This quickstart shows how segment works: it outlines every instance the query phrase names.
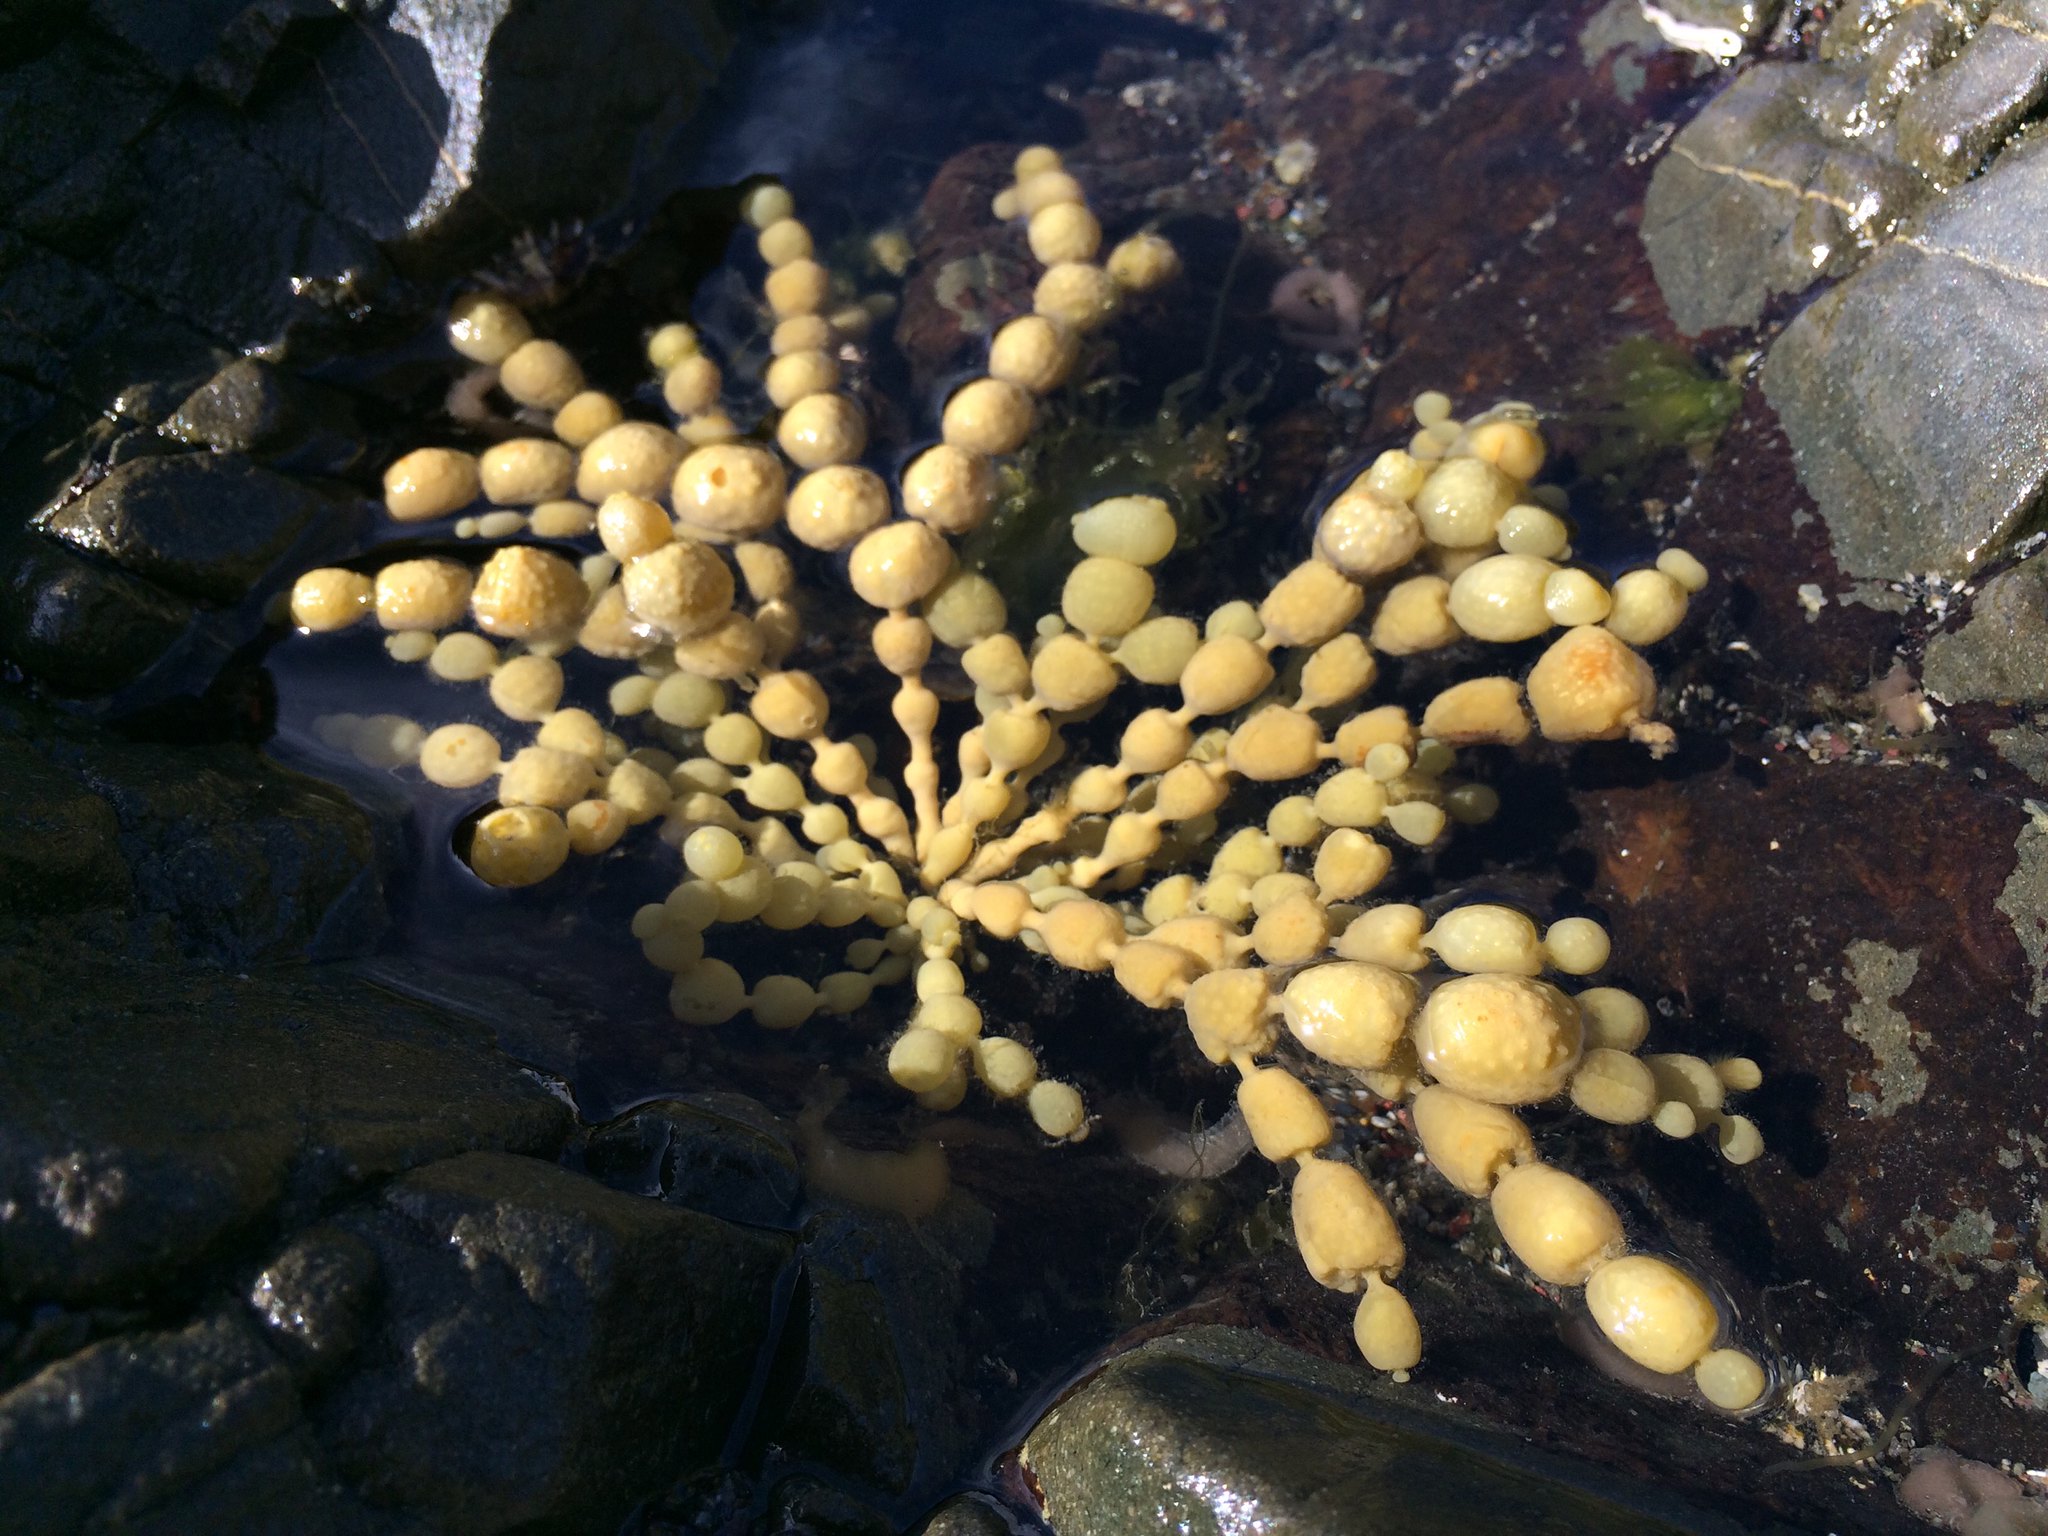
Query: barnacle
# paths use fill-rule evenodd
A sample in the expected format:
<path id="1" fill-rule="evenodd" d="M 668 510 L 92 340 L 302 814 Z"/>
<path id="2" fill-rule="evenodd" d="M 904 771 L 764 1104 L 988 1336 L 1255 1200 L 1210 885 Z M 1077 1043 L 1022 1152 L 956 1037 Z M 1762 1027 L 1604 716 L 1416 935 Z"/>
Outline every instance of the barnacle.
<path id="1" fill-rule="evenodd" d="M 1338 1144 L 1325 1087 L 1358 1085 L 1408 1105 L 1424 1154 L 1455 1187 L 1490 1203 L 1505 1243 L 1541 1282 L 1579 1288 L 1608 1339 L 1651 1371 L 1692 1373 L 1707 1399 L 1734 1410 L 1758 1400 L 1766 1377 L 1755 1358 L 1720 1343 L 1725 1323 L 1703 1285 L 1673 1261 L 1630 1251 L 1620 1214 L 1589 1182 L 1542 1161 L 1517 1109 L 1566 1096 L 1587 1117 L 1684 1136 L 1712 1131 L 1731 1162 L 1759 1155 L 1757 1127 L 1725 1103 L 1760 1078 L 1749 1060 L 1641 1054 L 1649 1014 L 1629 992 L 1578 983 L 1607 963 L 1608 934 L 1586 917 L 1540 925 L 1512 907 L 1471 902 L 1440 913 L 1374 898 L 1398 856 L 1498 811 L 1497 794 L 1458 775 L 1457 750 L 1474 744 L 1632 739 L 1664 751 L 1653 673 L 1636 649 L 1671 634 L 1708 573 L 1680 550 L 1613 582 L 1569 563 L 1570 525 L 1530 487 L 1546 453 L 1533 411 L 1510 403 L 1460 422 L 1444 395 L 1415 400 L 1416 436 L 1338 488 L 1318 517 L 1312 548 L 1264 592 L 1196 618 L 1174 615 L 1167 564 L 1182 530 L 1166 500 L 1133 494 L 1072 510 L 1074 557 L 1053 610 L 1017 632 L 1000 587 L 956 552 L 993 514 L 1000 461 L 1019 452 L 1078 362 L 1080 334 L 1108 321 L 1128 292 L 1175 277 L 1171 245 L 1147 232 L 1110 251 L 1077 182 L 1050 149 L 1032 148 L 997 201 L 1044 267 L 1032 308 L 995 331 L 985 373 L 952 391 L 933 442 L 890 483 L 866 463 L 867 419 L 841 381 L 827 271 L 782 187 L 749 197 L 772 328 L 768 418 L 746 434 L 722 406 L 723 374 L 688 325 L 662 325 L 646 348 L 675 426 L 630 419 L 504 299 L 478 294 L 456 305 L 450 339 L 529 411 L 552 413 L 553 435 L 503 441 L 477 458 L 440 446 L 408 452 L 386 474 L 387 509 L 406 523 L 464 513 L 480 493 L 499 509 L 464 519 L 471 533 L 596 539 L 580 561 L 534 543 L 501 543 L 476 570 L 442 557 L 307 573 L 291 594 L 297 624 L 328 632 L 374 614 L 394 656 L 485 687 L 498 720 L 421 728 L 380 716 L 355 727 L 364 749 L 450 790 L 496 789 L 467 854 L 486 883 L 527 886 L 653 822 L 680 856 L 683 878 L 632 922 L 682 1024 L 791 1029 L 911 984 L 886 1072 L 925 1107 L 951 1110 L 976 1084 L 1058 1140 L 1089 1133 L 1087 1103 L 1022 1041 L 995 1032 L 968 984 L 979 950 L 1016 942 L 1072 970 L 1102 973 L 1142 1008 L 1179 1016 L 1205 1058 L 1232 1071 L 1251 1142 L 1291 1173 L 1295 1241 L 1316 1281 L 1359 1297 L 1354 1334 L 1367 1361 L 1397 1373 L 1418 1363 L 1421 1330 L 1395 1282 L 1405 1251 L 1389 1208 Z M 901 768 L 890 776 L 817 676 L 789 662 L 826 594 L 798 578 L 808 550 L 843 556 L 851 591 L 875 613 L 861 644 L 888 681 Z M 1501 672 L 1446 686 L 1420 710 L 1371 701 L 1383 655 L 1531 641 L 1556 631 L 1524 679 Z M 749 978 L 716 953 L 720 928 L 741 923 L 783 933 L 791 970 Z M 577 649 L 618 666 L 602 717 L 564 700 L 562 656 Z M 839 968 L 804 976 L 802 930 L 860 927 Z M 974 686 L 972 719 L 929 686 L 938 651 Z"/>

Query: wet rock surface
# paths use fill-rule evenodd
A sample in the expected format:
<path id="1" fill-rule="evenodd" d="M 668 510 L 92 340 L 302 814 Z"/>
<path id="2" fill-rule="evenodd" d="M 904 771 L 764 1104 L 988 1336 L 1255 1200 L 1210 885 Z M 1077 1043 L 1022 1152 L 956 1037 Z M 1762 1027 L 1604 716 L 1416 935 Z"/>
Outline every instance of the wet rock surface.
<path id="1" fill-rule="evenodd" d="M 1921 572 L 1955 576 L 2005 552 L 2025 533 L 2048 480 L 2048 462 L 2026 428 L 2048 407 L 2048 348 L 2040 341 L 2048 314 L 2048 242 L 2040 235 L 2048 202 L 2048 160 L 2038 144 L 2015 149 L 1988 172 L 1931 208 L 1851 279 L 1809 305 L 1772 348 L 1762 376 L 1766 390 L 1795 444 L 1802 479 L 1823 512 L 1837 561 L 1848 574 L 1892 579 Z"/>
<path id="2" fill-rule="evenodd" d="M 130 1335 L 93 1345 L 0 1397 L 0 1486 L 9 1490 L 9 1525 L 38 1535 L 83 1529 L 174 1530 L 216 1528 L 278 1533 L 375 1531 L 391 1525 L 329 1484 L 317 1457 L 290 1374 L 239 1319 L 217 1316 L 178 1330 Z"/>
<path id="3" fill-rule="evenodd" d="M 179 455 L 136 460 L 118 467 L 86 493 L 58 510 L 43 526 L 76 549 L 91 552 L 178 595 L 221 605 L 241 599 L 308 526 L 326 512 L 326 502 L 305 485 L 228 455 Z"/>
<path id="4" fill-rule="evenodd" d="M 17 954 L 8 960 L 10 1026 L 0 1044 L 6 1242 L 0 1250 L 0 1291 L 11 1304 L 133 1302 L 185 1286 L 192 1275 L 277 1222 L 301 1223 L 352 1189 L 472 1146 L 549 1151 L 566 1137 L 570 1114 L 546 1089 L 491 1052 L 475 1031 L 323 971 L 273 973 L 259 979 L 131 966 L 109 975 Z"/>
<path id="5" fill-rule="evenodd" d="M 0 638 L 9 660 L 57 689 L 76 694 L 106 694 L 138 679 L 183 639 L 195 615 L 193 605 L 144 581 L 94 564 L 57 543 L 30 532 L 0 540 L 5 586 L 0 592 Z"/>
<path id="6" fill-rule="evenodd" d="M 379 1500 L 409 1503 L 438 1530 L 495 1531 L 544 1521 L 588 1529 L 618 1519 L 651 1485 L 716 1455 L 747 1392 L 755 1357 L 768 1334 L 772 1283 L 791 1247 L 786 1239 L 741 1232 L 713 1219 L 615 1193 L 535 1159 L 480 1152 L 416 1170 L 388 1185 L 375 1201 L 337 1219 L 375 1254 L 383 1285 L 378 1321 L 360 1364 L 319 1406 L 319 1425 L 342 1470 Z"/>
<path id="7" fill-rule="evenodd" d="M 1362 1369 L 1319 1361 L 1244 1330 L 1199 1326 L 1119 1355 L 1038 1422 L 1019 1453 L 1049 1522 L 1063 1536 L 1178 1530 L 1209 1535 L 1242 1528 L 1247 1519 L 1274 1533 L 1361 1533 L 1390 1529 L 1451 1533 L 1490 1528 L 1659 1533 L 1664 1536 L 1795 1530 L 1751 1509 L 1742 1519 L 1677 1498 L 1656 1485 L 1592 1473 L 1485 1428 L 1471 1416 L 1391 1386 Z M 1910 1530 L 1912 1522 L 1869 1508 L 1862 1530 Z"/>
<path id="8" fill-rule="evenodd" d="M 207 372 L 211 347 L 236 351 L 301 325 L 316 329 L 398 295 L 398 270 L 448 272 L 549 221 L 583 217 L 629 196 L 634 164 L 672 139 L 702 100 L 731 44 L 729 12 L 715 4 L 653 4 L 624 0 L 568 8 L 529 0 L 410 0 L 344 8 L 287 1 L 263 5 L 37 7 L 11 30 L 0 68 L 0 304 L 14 321 L 0 344 L 0 446 L 30 431 L 5 458 L 17 476 L 133 379 Z M 160 218 L 161 188 L 177 187 L 178 218 Z"/>
<path id="9" fill-rule="evenodd" d="M 391 829 L 330 786 L 278 767 L 247 744 L 126 741 L 102 735 L 34 706 L 0 703 L 0 756 L 24 791 L 0 807 L 12 859 L 27 878 L 0 902 L 0 910 L 29 921 L 11 937 L 28 943 L 38 919 L 58 913 L 90 913 L 92 935 L 116 956 L 139 960 L 189 959 L 220 966 L 363 954 L 388 927 L 382 864 Z M 52 928 L 51 936 L 72 940 L 73 929 Z"/>
<path id="10" fill-rule="evenodd" d="M 1687 334 L 1758 323 L 1773 300 L 1854 270 L 1872 245 L 1924 201 L 1930 192 L 1913 172 L 1857 143 L 1833 141 L 1813 118 L 1807 95 L 1816 85 L 1812 72 L 1798 65 L 1762 63 L 1744 72 L 1672 141 L 1645 199 L 1642 234 L 1674 323 Z"/>
<path id="11" fill-rule="evenodd" d="M 693 1100 L 665 1099 L 643 1105 L 591 1131 L 584 1148 L 585 1170 L 605 1183 L 629 1193 L 657 1196 L 668 1203 L 765 1228 L 790 1225 L 802 1196 L 802 1176 L 795 1151 L 779 1125 L 756 1104 L 738 1095 L 701 1095 Z"/>
<path id="12" fill-rule="evenodd" d="M 2048 92 L 2048 11 L 2028 0 L 1920 9 L 1844 6 L 1808 39 L 1809 57 L 1772 57 L 1746 68 L 1673 138 L 1646 195 L 1642 235 L 1673 322 L 1687 334 L 1755 325 L 1827 279 L 1842 279 L 1796 315 L 1770 348 L 1764 383 L 1794 442 L 1801 478 L 1826 519 L 1838 563 L 1853 574 L 1895 581 L 1917 573 L 1960 574 L 2006 554 L 2024 532 L 2048 471 L 2048 460 L 2019 424 L 2038 415 L 2048 374 L 2038 343 L 2043 259 L 2029 233 L 2038 227 L 2039 148 L 2013 140 L 2014 131 Z"/>
<path id="13" fill-rule="evenodd" d="M 1967 619 L 1960 627 L 1933 636 L 1926 647 L 1923 681 L 1930 692 L 1947 703 L 2039 704 L 2048 698 L 2048 603 L 2048 572 L 2039 561 L 2030 561 L 1986 579 L 1974 596 Z"/>

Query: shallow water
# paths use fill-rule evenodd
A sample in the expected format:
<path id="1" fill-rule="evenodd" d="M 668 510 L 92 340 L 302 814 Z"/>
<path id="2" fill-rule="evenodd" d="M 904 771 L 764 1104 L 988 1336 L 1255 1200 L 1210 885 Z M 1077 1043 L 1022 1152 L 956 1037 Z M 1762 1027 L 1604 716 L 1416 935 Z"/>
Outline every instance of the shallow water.
<path id="1" fill-rule="evenodd" d="M 643 826 L 608 856 L 578 859 L 536 889 L 486 890 L 455 851 L 481 792 L 433 789 L 410 770 L 370 768 L 322 741 L 323 717 L 387 711 L 432 726 L 470 720 L 514 741 L 477 684 L 447 684 L 382 656 L 379 636 L 361 631 L 285 640 L 266 659 L 278 698 L 273 754 L 396 811 L 401 843 L 390 878 L 394 928 L 374 968 L 391 985 L 491 1018 L 508 1050 L 563 1084 L 590 1123 L 662 1096 L 735 1089 L 791 1119 L 849 1080 L 832 1126 L 864 1146 L 932 1136 L 946 1144 L 955 1188 L 994 1219 L 994 1248 L 972 1262 L 975 1350 L 1003 1365 L 973 1385 L 971 1457 L 924 1471 L 900 1514 L 964 1477 L 988 1487 L 1017 1432 L 1116 1331 L 1202 1292 L 1236 1298 L 1258 1265 L 1257 1215 L 1272 1175 L 1256 1158 L 1226 1181 L 1216 1228 L 1192 1243 L 1163 1209 L 1175 1188 L 1125 1160 L 1106 1133 L 1084 1147 L 1047 1151 L 1015 1112 L 976 1095 L 938 1131 L 881 1077 L 879 1053 L 909 1006 L 908 987 L 891 988 L 850 1019 L 820 1018 L 785 1036 L 743 1022 L 693 1031 L 670 1018 L 666 975 L 647 965 L 627 929 L 635 908 L 664 896 L 679 874 L 677 855 Z M 700 140 L 646 173 L 649 188 L 687 188 L 712 229 L 730 230 L 740 185 L 767 174 L 788 183 L 825 249 L 857 252 L 862 234 L 913 220 L 925 185 L 961 150 L 982 139 L 1069 141 L 1084 123 L 1064 102 L 1109 46 L 1208 48 L 1207 39 L 1143 18 L 1064 6 L 970 11 L 905 5 L 793 30 L 728 79 Z M 1191 277 L 1170 299 L 1119 326 L 1126 385 L 1107 407 L 1112 423 L 1141 426 L 1163 386 L 1201 371 L 1194 410 L 1219 410 L 1226 377 L 1258 380 L 1241 413 L 1252 471 L 1218 485 L 1213 528 L 1161 570 L 1181 583 L 1161 607 L 1196 614 L 1297 559 L 1312 512 L 1337 475 L 1407 436 L 1375 393 L 1375 338 L 1353 358 L 1313 359 L 1287 343 L 1261 306 L 1290 249 L 1261 230 L 1252 257 L 1197 197 L 1163 214 L 1166 233 L 1188 238 Z M 1104 978 L 1074 977 L 1004 946 L 990 946 L 992 970 L 970 984 L 997 1028 L 1036 1039 L 1050 1074 L 1078 1076 L 1095 1093 L 1131 1092 L 1170 1117 L 1221 1115 L 1229 1086 L 1198 1061 L 1173 1017 L 1147 1017 Z M 1553 849 L 1571 814 L 1556 806 L 1456 841 L 1440 860 L 1407 862 L 1386 895 L 1426 896 L 1445 875 L 1470 896 L 1503 892 L 1549 917 L 1577 909 L 1584 871 L 1558 869 Z M 637 326 L 675 316 L 618 312 L 636 264 L 662 259 L 630 230 L 654 220 L 653 204 L 598 221 L 593 270 L 557 296 L 558 335 L 584 354 L 597 387 L 634 377 Z M 883 327 L 870 347 L 866 375 L 899 409 L 877 422 L 868 462 L 888 475 L 930 437 L 938 401 L 974 355 L 921 338 L 908 354 Z M 730 272 L 755 282 L 750 230 L 725 235 L 730 265 L 699 286 L 691 315 L 734 373 L 761 357 L 759 329 Z M 816 980 L 858 929 L 791 938 L 720 925 L 709 948 L 750 978 L 784 968 Z M 1572 466 L 1570 425 L 1560 469 L 1573 488 L 1588 555 L 1624 562 L 1649 544 Z M 837 722 L 886 728 L 885 694 L 851 680 L 865 646 L 801 658 L 833 681 Z M 1560 770 L 1480 752 L 1481 773 L 1530 803 L 1562 789 Z M 353 558 L 369 570 L 400 548 L 480 560 L 486 545 L 387 529 Z M 603 687 L 621 667 L 574 662 L 564 700 L 608 719 Z M 1427 698 L 1440 668 L 1423 659 L 1392 665 L 1375 698 Z M 1349 368 L 1373 408 L 1330 406 L 1329 384 Z M 1563 406 L 1581 381 L 1561 373 L 1536 403 Z M 843 581 L 826 558 L 803 559 L 807 583 Z M 437 421 L 393 445 L 460 440 Z M 628 414 L 656 415 L 645 386 Z M 592 537 L 560 546 L 566 554 L 595 552 Z M 1684 479 L 1662 460 L 1651 480 Z"/>

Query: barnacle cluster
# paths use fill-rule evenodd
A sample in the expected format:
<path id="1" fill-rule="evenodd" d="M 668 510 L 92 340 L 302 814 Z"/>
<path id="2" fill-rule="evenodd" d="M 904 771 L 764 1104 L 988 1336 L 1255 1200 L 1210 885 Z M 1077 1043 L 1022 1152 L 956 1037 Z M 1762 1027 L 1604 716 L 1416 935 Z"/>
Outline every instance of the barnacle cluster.
<path id="1" fill-rule="evenodd" d="M 1076 971 L 1103 973 L 1139 1006 L 1181 1016 L 1203 1056 L 1238 1074 L 1238 1103 L 1258 1151 L 1292 1171 L 1294 1235 L 1315 1279 L 1360 1298 L 1354 1334 L 1370 1363 L 1402 1372 L 1420 1359 L 1420 1329 L 1394 1283 L 1405 1254 L 1389 1208 L 1338 1145 L 1323 1088 L 1357 1086 L 1408 1106 L 1429 1163 L 1491 1209 L 1508 1247 L 1544 1283 L 1579 1288 L 1602 1331 L 1639 1365 L 1692 1375 L 1708 1400 L 1733 1409 L 1759 1400 L 1765 1376 L 1686 1268 L 1629 1247 L 1619 1213 L 1591 1184 L 1541 1160 L 1517 1109 L 1565 1096 L 1588 1117 L 1683 1136 L 1711 1131 L 1731 1162 L 1762 1150 L 1755 1126 L 1724 1103 L 1760 1077 L 1752 1061 L 1638 1053 L 1649 1022 L 1642 1001 L 1612 986 L 1564 987 L 1605 965 L 1608 934 L 1585 917 L 1540 926 L 1512 907 L 1465 903 L 1431 920 L 1416 906 L 1374 898 L 1397 858 L 1500 809 L 1494 790 L 1458 776 L 1457 749 L 1475 744 L 1632 738 L 1663 751 L 1653 673 L 1635 649 L 1671 634 L 1707 573 L 1680 550 L 1610 583 L 1569 560 L 1570 525 L 1532 483 L 1546 455 L 1533 411 L 1509 404 L 1460 422 L 1442 395 L 1420 396 L 1410 446 L 1383 453 L 1322 508 L 1311 550 L 1259 597 L 1184 618 L 1155 575 L 1180 534 L 1173 508 L 1150 495 L 1117 496 L 1071 516 L 1076 557 L 1055 610 L 1016 633 L 997 583 L 956 559 L 956 544 L 990 517 L 998 474 L 1126 295 L 1171 281 L 1180 263 L 1158 234 L 1137 233 L 1099 260 L 1101 225 L 1054 151 L 1030 148 L 996 203 L 1043 265 L 1031 308 L 994 333 L 984 373 L 951 391 L 938 436 L 889 481 L 866 464 L 866 414 L 845 382 L 833 280 L 780 186 L 749 196 L 772 332 L 764 421 L 745 431 L 726 410 L 722 371 L 687 324 L 662 325 L 646 347 L 673 424 L 635 419 L 501 297 L 458 302 L 449 334 L 517 407 L 552 429 L 471 453 L 423 446 L 386 473 L 387 512 L 405 524 L 457 517 L 498 544 L 479 567 L 440 557 L 308 572 L 292 591 L 292 618 L 310 632 L 375 620 L 393 657 L 486 689 L 493 712 L 431 730 L 381 717 L 346 728 L 439 787 L 492 794 L 466 855 L 486 883 L 528 886 L 651 821 L 679 852 L 683 878 L 632 922 L 684 1025 L 791 1029 L 907 981 L 915 995 L 887 1051 L 887 1074 L 926 1107 L 950 1110 L 978 1083 L 1055 1139 L 1080 1139 L 1090 1119 L 1078 1087 L 1045 1075 L 1032 1047 L 992 1030 L 968 983 L 988 945 L 1013 941 Z M 835 554 L 872 624 L 838 644 L 868 651 L 889 682 L 896 751 L 837 728 L 827 685 L 790 660 L 813 637 L 804 612 L 838 601 L 827 561 Z M 1458 681 L 1421 709 L 1369 702 L 1383 657 L 1555 632 L 1531 670 Z M 790 970 L 749 978 L 713 952 L 722 925 L 786 932 Z M 571 652 L 618 664 L 600 715 L 562 702 Z M 808 978 L 801 930 L 861 927 L 838 969 Z M 939 670 L 972 683 L 972 704 L 941 701 Z"/>

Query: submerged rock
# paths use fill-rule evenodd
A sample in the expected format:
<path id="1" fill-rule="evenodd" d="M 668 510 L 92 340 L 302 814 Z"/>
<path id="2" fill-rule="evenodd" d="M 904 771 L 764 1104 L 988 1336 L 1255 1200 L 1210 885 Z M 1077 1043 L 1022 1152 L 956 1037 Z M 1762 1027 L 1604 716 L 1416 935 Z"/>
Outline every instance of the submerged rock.
<path id="1" fill-rule="evenodd" d="M 0 803 L 0 828 L 22 847 L 17 857 L 46 868 L 71 862 L 91 880 L 23 893 L 15 904 L 26 912 L 57 905 L 107 910 L 133 922 L 120 948 L 139 958 L 184 958 L 222 966 L 360 954 L 373 945 L 388 923 L 378 852 L 379 825 L 337 789 L 270 764 L 253 748 L 233 743 L 194 746 L 96 739 L 41 714 L 0 709 L 0 747 L 44 788 L 45 797 Z M 39 847 L 25 841 L 60 802 L 68 808 L 70 836 Z"/>
<path id="2" fill-rule="evenodd" d="M 735 1221 L 765 1226 L 785 1225 L 793 1216 L 803 1188 L 794 1150 L 765 1109 L 735 1094 L 709 1094 L 690 1099 L 661 1099 L 641 1106 L 591 1131 L 585 1149 L 585 1168 L 604 1182 L 629 1193 L 655 1195 L 669 1203 Z"/>

